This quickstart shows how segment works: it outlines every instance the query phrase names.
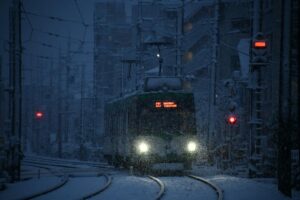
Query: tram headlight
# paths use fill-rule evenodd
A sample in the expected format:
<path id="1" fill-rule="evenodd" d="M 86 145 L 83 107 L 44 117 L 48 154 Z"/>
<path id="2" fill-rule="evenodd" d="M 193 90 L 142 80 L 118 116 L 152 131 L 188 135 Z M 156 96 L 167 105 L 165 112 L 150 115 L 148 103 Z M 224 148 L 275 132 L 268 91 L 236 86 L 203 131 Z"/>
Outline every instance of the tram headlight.
<path id="1" fill-rule="evenodd" d="M 138 149 L 139 153 L 144 154 L 142 153 L 147 153 L 149 150 L 149 145 L 145 142 L 140 142 L 138 145 Z"/>
<path id="2" fill-rule="evenodd" d="M 187 148 L 188 152 L 192 152 L 191 153 L 196 151 L 197 150 L 197 146 L 196 142 L 192 141 L 190 141 L 189 143 L 188 141 Z"/>

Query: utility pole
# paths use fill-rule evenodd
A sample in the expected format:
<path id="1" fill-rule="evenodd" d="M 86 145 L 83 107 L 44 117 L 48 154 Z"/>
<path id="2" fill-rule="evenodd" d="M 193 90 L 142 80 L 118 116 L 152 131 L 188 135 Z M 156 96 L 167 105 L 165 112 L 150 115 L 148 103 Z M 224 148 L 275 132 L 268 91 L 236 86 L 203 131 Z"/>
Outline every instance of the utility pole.
<path id="1" fill-rule="evenodd" d="M 80 89 L 80 144 L 84 143 L 83 142 L 83 137 L 84 139 L 83 134 L 83 104 L 84 94 L 83 89 L 85 80 L 84 69 L 84 65 L 81 65 L 81 72 Z"/>
<path id="2" fill-rule="evenodd" d="M 85 78 L 84 71 L 85 73 L 84 69 L 84 65 L 81 65 L 81 74 L 80 91 L 80 98 L 81 96 L 80 101 L 80 137 L 79 135 L 80 143 L 80 159 L 81 161 L 84 157 L 83 153 L 82 155 L 82 150 L 84 142 L 84 138 L 87 138 L 86 135 L 83 135 L 83 125 L 84 127 L 83 121 L 84 117 L 83 116 L 83 107 L 84 91 L 83 91 L 85 79 L 83 78 Z"/>
<path id="3" fill-rule="evenodd" d="M 22 48 L 21 25 L 21 0 L 14 0 L 9 12 L 10 16 L 9 30 L 10 38 L 10 49 L 9 53 L 10 59 L 10 68 L 9 75 L 10 73 L 9 84 L 9 93 L 10 91 L 9 100 L 9 115 L 8 115 L 11 126 L 9 138 L 10 149 L 9 150 L 10 153 L 8 163 L 9 169 L 9 173 L 12 178 L 12 182 L 20 179 L 21 150 L 21 138 L 22 122 L 21 124 L 22 116 Z"/>
<path id="4" fill-rule="evenodd" d="M 18 125 L 18 168 L 17 170 L 18 174 L 17 179 L 20 180 L 21 176 L 21 167 L 22 151 L 21 147 L 22 135 L 22 82 L 23 78 L 22 73 L 22 25 L 21 6 L 21 0 L 19 0 L 17 1 L 18 11 L 18 23 L 19 27 L 18 29 L 19 31 L 18 36 L 19 34 L 19 39 L 18 44 L 19 42 L 19 47 L 18 51 L 19 57 L 18 56 L 19 64 L 18 70 L 19 75 L 18 79 L 19 95 L 18 103 L 19 105 L 18 116 L 19 114 Z"/>
<path id="5" fill-rule="evenodd" d="M 62 113 L 63 104 L 62 102 L 64 98 L 63 99 L 62 91 L 63 93 L 62 86 L 62 78 L 63 74 L 61 71 L 58 76 L 59 80 L 58 81 L 59 86 L 58 91 L 58 113 L 58 122 L 57 137 L 58 151 L 57 149 L 58 157 L 61 158 L 62 156 L 62 120 L 63 120 L 62 115 L 63 111 Z M 61 51 L 59 48 L 59 61 L 58 68 L 61 69 L 63 68 L 62 58 Z M 59 73 L 59 70 L 58 71 Z"/>
<path id="6" fill-rule="evenodd" d="M 176 69 L 175 74 L 176 76 L 180 76 L 183 74 L 182 57 L 183 44 L 184 34 L 184 25 L 185 5 L 184 0 L 181 0 L 181 11 L 177 12 L 176 25 L 176 50 L 177 48 L 176 55 Z M 180 16 L 180 20 L 178 20 L 179 16 L 179 12 L 181 13 Z M 179 34 L 178 33 L 179 30 Z M 179 37 L 177 36 L 179 35 Z"/>
<path id="7" fill-rule="evenodd" d="M 280 18 L 281 16 L 280 25 L 280 52 L 279 75 L 279 108 L 278 119 L 279 123 L 278 138 L 278 189 L 284 194 L 291 197 L 291 142 L 292 128 L 291 103 L 291 68 L 290 53 L 291 45 L 290 47 L 291 33 L 291 1 L 280 0 Z"/>
<path id="8" fill-rule="evenodd" d="M 253 46 L 256 35 L 262 31 L 262 25 L 261 6 L 262 2 L 259 0 L 253 0 L 253 14 L 252 35 L 253 37 L 251 41 L 252 47 L 251 52 L 250 75 L 251 79 L 250 94 L 250 114 L 251 112 L 250 119 L 250 165 L 257 169 L 253 171 L 251 166 L 249 169 L 249 176 L 252 177 L 262 175 L 263 171 L 262 172 L 263 162 L 263 147 L 262 145 L 264 136 L 262 129 L 263 125 L 262 114 L 262 108 L 264 89 L 264 85 L 262 82 L 262 67 L 265 67 L 266 63 L 264 62 L 260 62 L 254 61 L 255 56 L 253 51 L 255 51 Z"/>
<path id="9" fill-rule="evenodd" d="M 220 13 L 219 8 L 220 0 L 215 0 L 214 17 L 213 37 L 212 63 L 210 73 L 210 82 L 209 89 L 210 87 L 209 106 L 209 122 L 208 129 L 207 146 L 209 154 L 213 153 L 209 151 L 211 151 L 211 146 L 213 142 L 213 136 L 215 132 L 215 126 L 216 118 L 215 114 L 216 100 L 216 90 L 217 70 L 218 63 L 217 62 L 218 58 L 219 40 L 219 23 Z"/>

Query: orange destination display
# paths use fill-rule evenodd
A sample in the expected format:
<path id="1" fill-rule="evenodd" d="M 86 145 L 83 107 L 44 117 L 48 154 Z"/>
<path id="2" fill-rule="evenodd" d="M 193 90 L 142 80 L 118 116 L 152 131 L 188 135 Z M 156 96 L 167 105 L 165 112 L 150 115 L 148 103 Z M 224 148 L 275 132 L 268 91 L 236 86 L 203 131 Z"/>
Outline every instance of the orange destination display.
<path id="1" fill-rule="evenodd" d="M 161 107 L 166 108 L 177 108 L 177 103 L 173 101 L 156 101 L 155 103 L 155 107 L 158 108 L 163 108 Z"/>

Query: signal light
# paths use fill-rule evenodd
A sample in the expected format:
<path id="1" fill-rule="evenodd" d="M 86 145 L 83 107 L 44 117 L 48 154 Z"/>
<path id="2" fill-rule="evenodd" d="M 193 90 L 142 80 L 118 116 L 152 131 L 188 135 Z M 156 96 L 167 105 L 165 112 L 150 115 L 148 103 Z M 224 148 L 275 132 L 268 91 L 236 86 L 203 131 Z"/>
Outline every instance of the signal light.
<path id="1" fill-rule="evenodd" d="M 41 119 L 43 116 L 44 115 L 43 112 L 39 111 L 38 110 L 35 114 L 35 116 L 37 119 Z"/>
<path id="2" fill-rule="evenodd" d="M 254 41 L 254 43 L 253 47 L 256 48 L 266 48 L 267 46 L 266 41 Z"/>
<path id="3" fill-rule="evenodd" d="M 260 64 L 265 63 L 267 63 L 268 59 L 268 53 L 267 49 L 268 45 L 267 41 L 263 34 L 264 33 L 259 32 L 254 36 L 252 44 L 252 63 Z"/>
<path id="4" fill-rule="evenodd" d="M 227 120 L 229 124 L 233 125 L 234 124 L 237 122 L 237 117 L 233 115 L 230 115 Z"/>

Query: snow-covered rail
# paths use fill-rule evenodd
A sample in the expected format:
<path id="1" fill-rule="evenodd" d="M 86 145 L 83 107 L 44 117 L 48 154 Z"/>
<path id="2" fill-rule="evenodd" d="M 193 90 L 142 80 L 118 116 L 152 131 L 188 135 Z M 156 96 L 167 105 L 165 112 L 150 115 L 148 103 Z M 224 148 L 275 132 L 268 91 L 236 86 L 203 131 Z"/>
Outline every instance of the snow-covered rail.
<path id="1" fill-rule="evenodd" d="M 57 177 L 62 177 L 60 181 L 56 184 L 55 185 L 48 188 L 44 190 L 24 197 L 19 198 L 22 200 L 27 200 L 36 198 L 47 194 L 62 187 L 63 186 L 69 181 L 69 176 L 67 174 L 63 174 L 63 173 L 59 171 L 55 171 L 49 167 L 45 166 L 35 165 L 30 163 L 26 165 L 33 166 L 39 168 L 44 169 L 48 171 L 53 175 Z"/>
<path id="2" fill-rule="evenodd" d="M 100 188 L 96 191 L 81 198 L 81 200 L 85 200 L 93 197 L 99 194 L 104 191 L 110 186 L 112 182 L 112 178 L 109 176 L 105 174 L 102 175 L 106 178 L 106 183 Z"/>
<path id="3" fill-rule="evenodd" d="M 218 186 L 208 180 L 205 179 L 198 176 L 192 175 L 188 175 L 188 177 L 189 177 L 196 180 L 200 181 L 210 186 L 217 194 L 217 200 L 223 200 L 223 194 L 222 189 L 218 187 Z"/>
<path id="4" fill-rule="evenodd" d="M 160 191 L 159 192 L 155 198 L 156 200 L 160 200 L 161 199 L 165 192 L 165 187 L 163 182 L 157 178 L 152 176 L 147 176 L 156 182 L 159 186 L 160 187 Z"/>
<path id="5" fill-rule="evenodd" d="M 66 184 L 69 180 L 68 176 L 64 176 L 64 178 L 62 178 L 60 182 L 52 187 L 49 188 L 45 190 L 29 196 L 21 198 L 21 200 L 28 200 L 33 199 L 39 197 L 43 195 L 45 195 L 51 192 L 60 188 Z"/>
<path id="6" fill-rule="evenodd" d="M 105 167 L 109 167 L 109 165 L 107 163 L 103 162 L 94 162 L 88 161 L 70 160 L 62 159 L 58 158 L 48 157 L 39 156 L 25 155 L 25 160 L 32 161 L 44 162 L 56 164 L 68 165 L 79 166 L 84 166 L 82 165 L 93 167 L 101 167 L 99 168 Z"/>
<path id="7" fill-rule="evenodd" d="M 50 173 L 48 174 L 52 174 L 54 176 L 59 177 L 66 176 L 64 175 L 66 174 L 61 171 L 57 171 L 57 168 L 55 172 L 54 169 L 51 168 L 46 165 L 40 165 L 40 163 L 32 163 L 28 162 L 30 163 L 25 162 L 24 164 L 30 166 L 43 169 L 47 170 Z M 36 173 L 32 173 L 30 174 L 34 174 Z"/>
<path id="8" fill-rule="evenodd" d="M 48 163 L 37 161 L 27 160 L 22 161 L 25 163 L 30 163 L 37 166 L 38 165 L 54 166 L 55 167 L 71 168 L 76 168 L 78 167 L 68 165 L 58 164 L 52 163 Z"/>

